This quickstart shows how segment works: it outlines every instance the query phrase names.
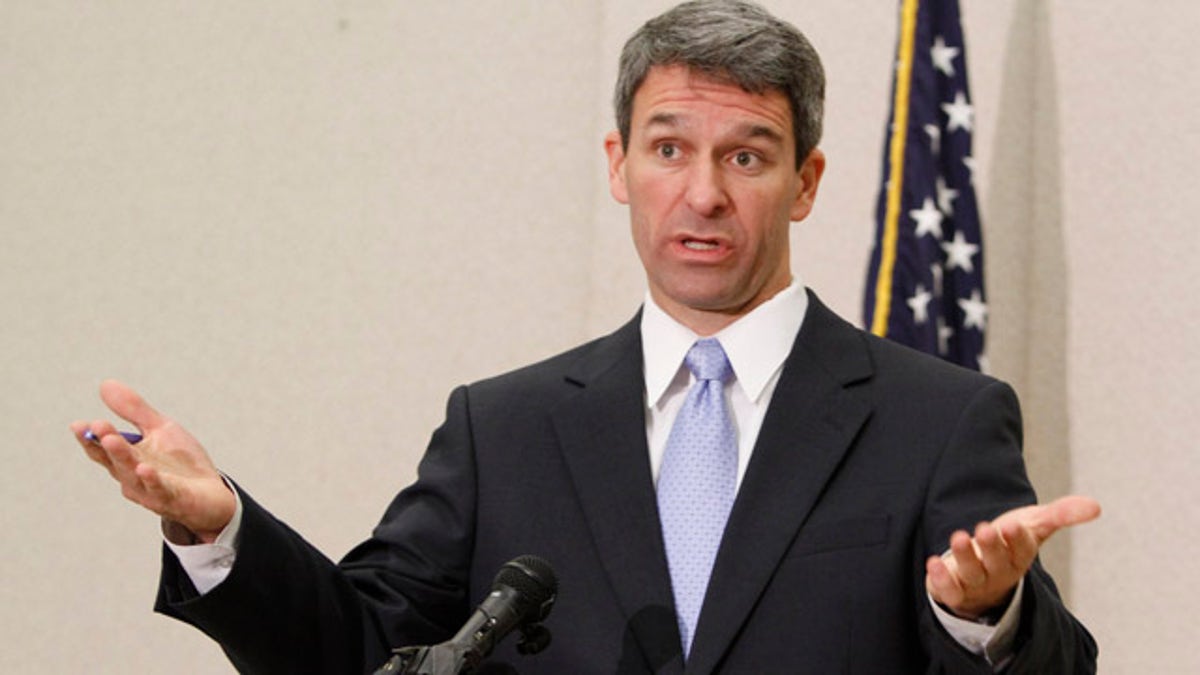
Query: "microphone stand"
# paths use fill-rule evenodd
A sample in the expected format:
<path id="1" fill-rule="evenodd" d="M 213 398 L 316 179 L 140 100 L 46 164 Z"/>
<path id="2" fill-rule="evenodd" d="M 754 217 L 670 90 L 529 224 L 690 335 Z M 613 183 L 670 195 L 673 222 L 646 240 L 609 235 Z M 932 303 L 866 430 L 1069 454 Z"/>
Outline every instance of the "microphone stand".
<path id="1" fill-rule="evenodd" d="M 483 660 L 483 655 L 477 646 L 449 641 L 431 646 L 413 646 L 394 649 L 392 657 L 372 674 L 374 675 L 455 675 L 474 672 Z M 532 623 L 519 626 L 518 652 L 524 655 L 537 654 L 549 644 L 551 637 L 549 632 L 542 624 Z"/>
<path id="2" fill-rule="evenodd" d="M 504 564 L 494 580 L 491 592 L 480 604 L 461 629 L 450 640 L 436 645 L 404 647 L 393 650 L 393 656 L 373 675 L 456 675 L 473 672 L 501 639 L 514 629 L 519 632 L 517 651 L 524 655 L 535 654 L 543 650 L 550 642 L 550 633 L 540 622 L 546 618 L 557 597 L 557 580 L 549 563 L 535 556 L 526 554 Z"/>
<path id="3" fill-rule="evenodd" d="M 438 645 L 405 647 L 393 650 L 393 656 L 381 667 L 373 675 L 457 675 L 461 673 L 468 673 L 475 668 L 467 665 L 469 649 L 448 643 L 443 643 Z"/>

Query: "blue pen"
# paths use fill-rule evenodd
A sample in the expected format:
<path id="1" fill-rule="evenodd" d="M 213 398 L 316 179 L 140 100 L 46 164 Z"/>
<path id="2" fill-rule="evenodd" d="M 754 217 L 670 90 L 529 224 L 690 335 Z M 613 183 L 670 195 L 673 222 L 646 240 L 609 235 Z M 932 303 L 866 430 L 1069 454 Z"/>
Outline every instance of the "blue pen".
<path id="1" fill-rule="evenodd" d="M 136 433 L 126 432 L 119 432 L 129 444 L 135 444 L 139 442 L 143 439 L 142 435 Z M 95 444 L 99 444 L 99 438 L 89 429 L 83 434 L 83 438 Z"/>

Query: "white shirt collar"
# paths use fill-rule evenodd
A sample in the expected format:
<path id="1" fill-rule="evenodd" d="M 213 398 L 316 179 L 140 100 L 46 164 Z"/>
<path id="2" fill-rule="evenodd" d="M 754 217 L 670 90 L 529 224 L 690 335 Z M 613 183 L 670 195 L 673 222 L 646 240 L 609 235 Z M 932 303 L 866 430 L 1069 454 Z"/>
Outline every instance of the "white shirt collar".
<path id="1" fill-rule="evenodd" d="M 807 295 L 801 281 L 794 278 L 788 287 L 714 335 L 719 340 L 729 359 L 737 382 L 749 400 L 757 402 L 770 380 L 781 367 L 792 347 L 807 309 Z M 647 293 L 641 320 L 641 330 L 647 405 L 656 406 L 677 376 L 686 376 L 686 371 L 680 372 L 684 357 L 699 336 L 664 312 Z"/>

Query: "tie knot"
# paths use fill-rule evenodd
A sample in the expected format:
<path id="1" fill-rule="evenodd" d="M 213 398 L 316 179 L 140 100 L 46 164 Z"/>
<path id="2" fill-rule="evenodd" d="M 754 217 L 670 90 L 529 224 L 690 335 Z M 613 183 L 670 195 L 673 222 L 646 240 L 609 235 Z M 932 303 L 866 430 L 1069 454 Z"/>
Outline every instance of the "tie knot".
<path id="1" fill-rule="evenodd" d="M 684 359 L 685 364 L 698 380 L 715 380 L 723 382 L 727 380 L 733 372 L 727 356 L 716 338 L 706 338 L 697 341 L 690 349 Z"/>

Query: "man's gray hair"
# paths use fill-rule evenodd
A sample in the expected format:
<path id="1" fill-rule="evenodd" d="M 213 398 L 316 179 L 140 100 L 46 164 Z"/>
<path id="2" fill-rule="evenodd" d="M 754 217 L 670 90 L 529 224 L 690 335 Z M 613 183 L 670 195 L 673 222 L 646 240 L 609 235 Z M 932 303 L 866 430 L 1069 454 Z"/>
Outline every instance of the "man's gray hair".
<path id="1" fill-rule="evenodd" d="M 614 100 L 618 128 L 624 149 L 628 149 L 634 95 L 653 66 L 681 65 L 717 80 L 736 84 L 748 92 L 759 94 L 772 90 L 779 90 L 789 101 L 796 144 L 796 164 L 798 169 L 821 138 L 825 82 L 824 73 L 818 54 L 801 32 L 790 24 L 774 17 L 759 5 L 743 0 L 694 0 L 679 5 L 644 24 L 626 43 L 621 55 Z"/>

